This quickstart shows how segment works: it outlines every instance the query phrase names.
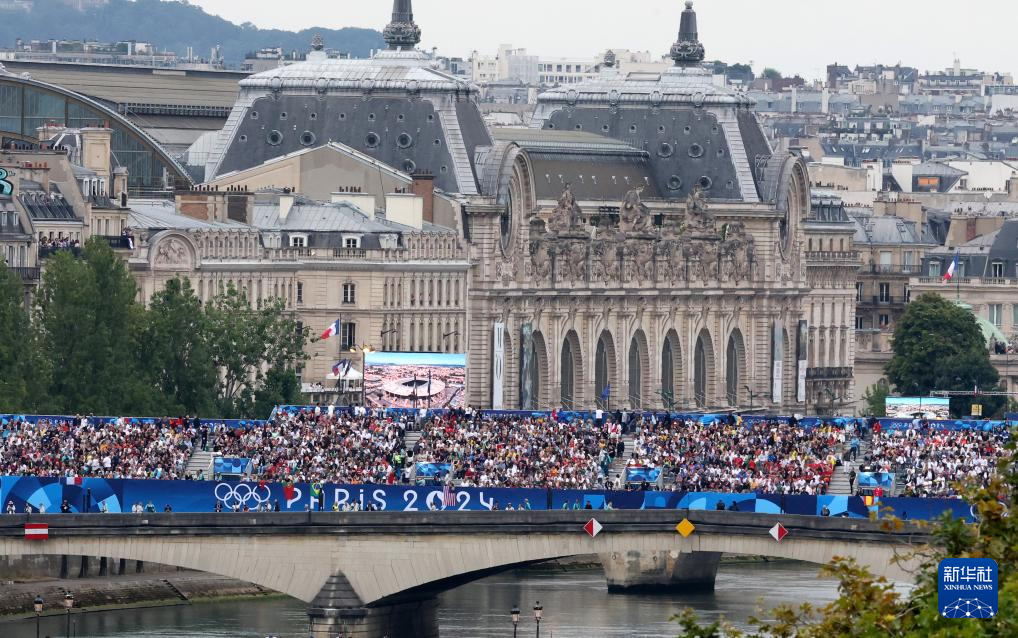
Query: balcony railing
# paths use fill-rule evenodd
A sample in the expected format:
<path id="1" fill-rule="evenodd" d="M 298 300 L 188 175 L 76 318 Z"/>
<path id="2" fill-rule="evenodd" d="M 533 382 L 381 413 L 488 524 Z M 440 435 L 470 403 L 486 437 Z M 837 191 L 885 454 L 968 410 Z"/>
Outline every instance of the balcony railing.
<path id="1" fill-rule="evenodd" d="M 810 251 L 806 253 L 806 260 L 811 261 L 843 263 L 848 262 L 855 263 L 859 263 L 860 259 L 860 254 L 856 251 Z"/>
<path id="2" fill-rule="evenodd" d="M 825 368 L 811 368 L 807 369 L 806 376 L 807 380 L 843 380 L 853 378 L 854 370 L 852 367 L 827 367 Z"/>
<path id="3" fill-rule="evenodd" d="M 871 264 L 869 269 L 871 273 L 876 274 L 914 275 L 918 274 L 921 268 L 917 265 L 900 265 L 878 264 Z"/>
<path id="4" fill-rule="evenodd" d="M 881 295 L 874 295 L 871 297 L 865 297 L 857 298 L 857 304 L 864 306 L 886 306 L 890 307 L 897 306 L 902 306 L 909 302 L 906 297 L 889 295 L 885 296 Z"/>
<path id="5" fill-rule="evenodd" d="M 10 267 L 10 269 L 22 279 L 26 283 L 39 281 L 41 277 L 41 268 L 37 267 Z"/>
<path id="6" fill-rule="evenodd" d="M 122 236 L 94 236 L 97 238 L 107 243 L 113 250 L 131 250 L 131 246 L 128 237 Z"/>
<path id="7" fill-rule="evenodd" d="M 77 246 L 73 247 L 41 246 L 38 248 L 38 253 L 40 260 L 45 259 L 60 252 L 69 252 L 75 257 L 80 257 L 82 252 L 81 248 Z"/>
<path id="8" fill-rule="evenodd" d="M 1006 278 L 956 277 L 949 282 L 951 287 L 958 286 L 1003 287 L 1011 287 L 1018 286 L 1018 279 L 1014 278 Z M 919 283 L 923 285 L 942 285 L 944 282 L 943 277 L 919 277 Z"/>

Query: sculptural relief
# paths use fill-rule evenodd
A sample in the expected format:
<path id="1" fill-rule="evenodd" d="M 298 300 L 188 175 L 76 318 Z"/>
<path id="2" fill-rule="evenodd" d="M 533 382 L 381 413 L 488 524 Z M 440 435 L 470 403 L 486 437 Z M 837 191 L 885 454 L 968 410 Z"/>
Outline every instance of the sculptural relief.
<path id="1" fill-rule="evenodd" d="M 641 185 L 627 192 L 620 208 L 620 229 L 626 233 L 645 233 L 653 230 L 653 220 L 649 208 L 642 203 L 641 195 L 645 187 Z"/>
<path id="2" fill-rule="evenodd" d="M 158 267 L 187 269 L 191 267 L 191 257 L 190 252 L 186 245 L 180 240 L 176 238 L 171 238 L 161 242 L 156 250 L 156 254 L 154 262 L 154 266 Z"/>
<path id="3" fill-rule="evenodd" d="M 556 279 L 563 282 L 574 281 L 582 281 L 586 280 L 587 264 L 587 246 L 586 242 L 573 240 L 575 241 L 562 242 L 558 245 L 556 264 Z"/>
<path id="4" fill-rule="evenodd" d="M 559 233 L 566 232 L 577 229 L 580 224 L 580 218 L 582 214 L 582 210 L 576 201 L 575 196 L 571 193 L 571 184 L 566 184 L 564 191 L 559 198 L 557 207 L 552 213 L 547 225 L 549 231 Z"/>
<path id="5" fill-rule="evenodd" d="M 531 275 L 534 280 L 539 283 L 543 283 L 547 281 L 551 273 L 551 255 L 549 243 L 542 241 L 533 241 L 530 248 L 531 260 Z"/>
<path id="6" fill-rule="evenodd" d="M 687 199 L 686 208 L 686 227 L 692 231 L 703 234 L 714 234 L 716 231 L 716 221 L 712 213 L 711 213 L 702 189 L 697 186 Z"/>
<path id="7" fill-rule="evenodd" d="M 618 280 L 620 275 L 620 266 L 618 256 L 618 244 L 610 241 L 597 241 L 592 244 L 592 252 L 594 263 L 594 277 L 606 282 Z"/>
<path id="8" fill-rule="evenodd" d="M 651 241 L 641 240 L 635 240 L 627 243 L 625 248 L 627 257 L 633 259 L 633 265 L 632 278 L 637 281 L 650 282 L 654 281 L 654 263 L 655 249 L 654 245 Z"/>

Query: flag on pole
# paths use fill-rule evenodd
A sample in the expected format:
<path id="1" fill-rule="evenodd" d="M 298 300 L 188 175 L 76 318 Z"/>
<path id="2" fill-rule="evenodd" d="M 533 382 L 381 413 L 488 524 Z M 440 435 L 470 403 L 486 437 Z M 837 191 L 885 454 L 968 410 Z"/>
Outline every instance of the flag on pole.
<path id="1" fill-rule="evenodd" d="M 603 389 L 600 397 L 602 401 L 607 401 L 610 397 L 611 389 L 611 385 L 610 383 Z"/>
<path id="2" fill-rule="evenodd" d="M 443 492 L 443 503 L 444 507 L 452 507 L 456 505 L 456 499 L 454 491 L 451 483 L 447 482 L 444 487 Z"/>
<path id="3" fill-rule="evenodd" d="M 944 275 L 943 279 L 943 283 L 946 283 L 950 281 L 954 278 L 957 269 L 958 263 L 958 253 L 956 252 L 953 260 L 947 271 Z"/>
<path id="4" fill-rule="evenodd" d="M 351 363 L 349 359 L 344 359 L 339 362 L 335 364 L 332 368 L 333 375 L 339 378 L 345 377 L 351 366 Z"/>
<path id="5" fill-rule="evenodd" d="M 321 335 L 321 340 L 327 340 L 339 334 L 341 330 L 341 320 L 337 319 L 334 323 L 329 326 Z"/>

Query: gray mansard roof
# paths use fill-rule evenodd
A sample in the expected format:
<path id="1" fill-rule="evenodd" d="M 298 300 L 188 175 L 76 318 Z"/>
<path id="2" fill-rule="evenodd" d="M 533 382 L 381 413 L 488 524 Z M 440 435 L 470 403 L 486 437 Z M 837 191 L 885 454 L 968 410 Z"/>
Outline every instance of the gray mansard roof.
<path id="1" fill-rule="evenodd" d="M 682 200 L 698 187 L 704 190 L 709 198 L 760 203 L 762 168 L 773 153 L 752 110 L 754 102 L 745 94 L 728 87 L 715 85 L 710 71 L 695 64 L 679 63 L 663 73 L 622 73 L 610 65 L 603 69 L 600 76 L 590 81 L 549 90 L 539 96 L 532 126 L 539 129 L 582 131 L 616 139 L 646 153 L 649 167 L 665 198 Z"/>
<path id="2" fill-rule="evenodd" d="M 276 157 L 329 142 L 340 142 L 404 172 L 429 171 L 434 174 L 436 187 L 450 193 L 477 194 L 477 181 L 472 160 L 477 147 L 491 146 L 491 139 L 475 101 L 477 88 L 439 70 L 426 55 L 417 51 L 385 50 L 366 60 L 331 59 L 321 51 L 312 51 L 307 61 L 253 75 L 240 83 L 241 93 L 228 121 L 213 146 L 206 169 L 206 179 L 255 166 Z"/>

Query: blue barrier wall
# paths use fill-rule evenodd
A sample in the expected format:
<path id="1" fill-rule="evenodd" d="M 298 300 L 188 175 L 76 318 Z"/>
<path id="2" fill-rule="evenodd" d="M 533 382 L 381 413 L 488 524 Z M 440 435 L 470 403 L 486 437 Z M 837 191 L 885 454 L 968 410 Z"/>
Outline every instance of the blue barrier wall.
<path id="1" fill-rule="evenodd" d="M 317 488 L 327 510 L 334 504 L 359 503 L 364 509 L 370 504 L 379 510 L 398 511 L 457 510 L 476 511 L 524 507 L 535 510 L 603 508 L 609 504 L 615 509 L 717 509 L 719 500 L 727 510 L 734 501 L 739 511 L 748 512 L 818 516 L 826 505 L 832 516 L 868 517 L 871 511 L 890 507 L 901 518 L 932 520 L 946 512 L 972 521 L 971 508 L 962 500 L 946 499 L 882 498 L 877 506 L 868 506 L 862 497 L 830 496 L 810 496 L 634 491 L 459 488 L 452 490 L 453 505 L 445 506 L 443 487 L 326 484 Z M 1 477 L 0 482 L 0 501 L 5 511 L 8 501 L 13 501 L 18 512 L 25 512 L 25 504 L 45 505 L 47 513 L 58 512 L 65 498 L 73 512 L 99 512 L 102 503 L 110 513 L 130 512 L 133 504 L 151 505 L 159 513 L 169 504 L 174 512 L 191 513 L 213 512 L 218 502 L 228 511 L 235 505 L 252 509 L 264 504 L 291 512 L 317 508 L 315 489 L 309 484 L 239 483 L 204 481 L 169 481 Z"/>

